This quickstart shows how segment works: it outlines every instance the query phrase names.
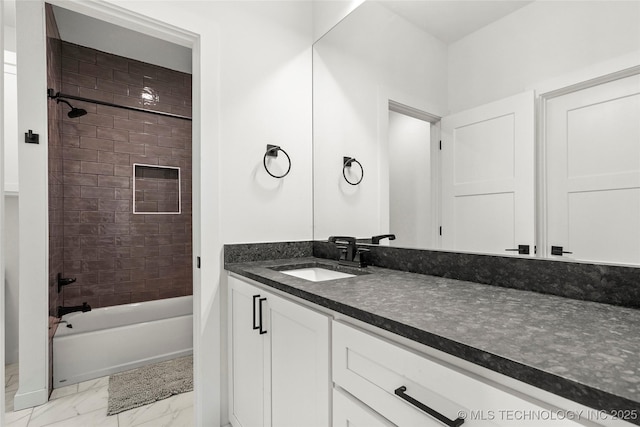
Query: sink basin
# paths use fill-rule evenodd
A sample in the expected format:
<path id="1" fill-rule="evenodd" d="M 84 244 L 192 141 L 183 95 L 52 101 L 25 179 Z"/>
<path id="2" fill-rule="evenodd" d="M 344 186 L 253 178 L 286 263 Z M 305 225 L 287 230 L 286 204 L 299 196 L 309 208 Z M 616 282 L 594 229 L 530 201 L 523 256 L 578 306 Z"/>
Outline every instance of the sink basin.
<path id="1" fill-rule="evenodd" d="M 288 270 L 280 270 L 281 273 L 316 282 L 354 277 L 356 275 L 319 267 L 306 267 L 304 268 L 300 268 Z"/>

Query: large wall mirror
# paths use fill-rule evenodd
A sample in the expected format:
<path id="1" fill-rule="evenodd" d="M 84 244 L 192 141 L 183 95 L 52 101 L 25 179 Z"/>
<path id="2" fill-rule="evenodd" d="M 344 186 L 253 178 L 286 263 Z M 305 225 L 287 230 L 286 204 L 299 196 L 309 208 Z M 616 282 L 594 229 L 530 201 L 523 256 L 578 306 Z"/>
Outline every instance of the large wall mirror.
<path id="1" fill-rule="evenodd" d="M 397 239 L 380 243 L 402 247 L 565 259 L 640 266 L 640 24 L 640 1 L 366 1 L 315 43 L 313 53 L 314 175 L 314 239 L 325 239 L 332 235 L 351 235 L 362 239 L 393 232 Z"/>

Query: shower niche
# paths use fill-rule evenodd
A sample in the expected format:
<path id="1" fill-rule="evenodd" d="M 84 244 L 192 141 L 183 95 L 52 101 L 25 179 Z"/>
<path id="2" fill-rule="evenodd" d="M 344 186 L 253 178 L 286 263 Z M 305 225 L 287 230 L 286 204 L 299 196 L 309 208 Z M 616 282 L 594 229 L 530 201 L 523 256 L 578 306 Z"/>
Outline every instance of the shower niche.
<path id="1" fill-rule="evenodd" d="M 180 167 L 161 166 L 141 164 L 133 163 L 133 214 L 181 214 L 181 192 Z"/>

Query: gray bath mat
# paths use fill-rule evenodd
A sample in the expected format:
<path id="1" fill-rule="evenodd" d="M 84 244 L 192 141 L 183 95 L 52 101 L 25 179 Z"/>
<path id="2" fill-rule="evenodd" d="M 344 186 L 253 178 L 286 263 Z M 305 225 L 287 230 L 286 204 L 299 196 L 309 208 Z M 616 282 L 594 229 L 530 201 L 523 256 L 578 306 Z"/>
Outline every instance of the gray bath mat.
<path id="1" fill-rule="evenodd" d="M 121 412 L 138 407 L 182 393 L 193 390 L 193 356 L 191 355 L 142 367 L 132 370 L 112 375 L 109 379 L 107 415 L 114 415 Z"/>

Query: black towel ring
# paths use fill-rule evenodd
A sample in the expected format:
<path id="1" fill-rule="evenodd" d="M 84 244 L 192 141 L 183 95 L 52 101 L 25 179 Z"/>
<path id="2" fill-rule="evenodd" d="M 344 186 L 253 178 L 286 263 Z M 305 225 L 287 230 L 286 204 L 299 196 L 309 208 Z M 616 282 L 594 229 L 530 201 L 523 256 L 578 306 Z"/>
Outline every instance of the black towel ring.
<path id="1" fill-rule="evenodd" d="M 362 164 L 354 158 L 345 156 L 344 158 L 343 156 L 343 168 L 342 170 L 344 179 L 351 185 L 357 185 L 361 183 L 364 175 L 364 170 Z M 361 175 L 360 179 L 356 182 L 355 183 L 350 181 L 349 180 L 346 175 L 346 169 L 347 167 L 351 167 L 353 163 L 357 163 L 359 166 L 361 170 Z"/>
<path id="2" fill-rule="evenodd" d="M 275 178 L 282 178 L 286 176 L 290 172 L 291 168 L 291 160 L 288 154 L 279 146 L 268 144 L 267 149 L 263 158 L 263 164 L 265 169 L 269 175 Z M 288 163 L 288 167 L 285 173 L 281 175 L 275 175 L 268 170 L 267 163 L 267 157 L 278 157 L 278 151 L 280 151 L 287 157 Z"/>

